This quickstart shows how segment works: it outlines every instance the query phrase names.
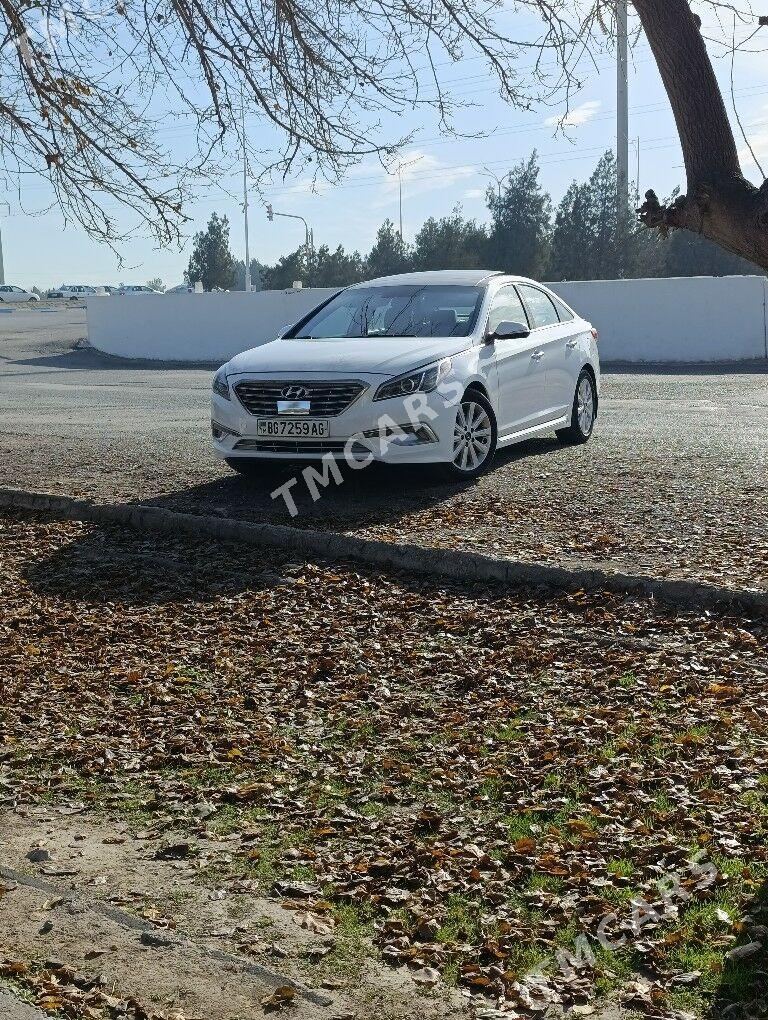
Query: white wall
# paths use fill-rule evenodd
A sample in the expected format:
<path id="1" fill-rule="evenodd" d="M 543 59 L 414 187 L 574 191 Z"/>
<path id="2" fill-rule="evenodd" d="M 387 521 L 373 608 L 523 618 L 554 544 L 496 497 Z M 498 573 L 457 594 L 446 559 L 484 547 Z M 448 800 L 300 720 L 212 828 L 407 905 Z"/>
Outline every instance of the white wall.
<path id="1" fill-rule="evenodd" d="M 695 362 L 768 358 L 766 323 L 766 280 L 762 277 L 698 278 L 573 282 L 549 285 L 600 330 L 602 360 L 638 362 L 665 361 Z M 287 323 L 292 323 L 334 291 L 327 289 L 302 290 L 121 297 L 93 297 L 87 301 L 88 333 L 91 345 L 107 353 L 132 358 L 213 362 L 223 363 L 236 353 L 272 340 Z"/>
<path id="2" fill-rule="evenodd" d="M 714 278 L 710 277 L 573 282 L 549 284 L 568 304 L 593 323 L 600 332 L 601 358 L 605 361 L 653 362 L 675 361 L 686 362 L 768 358 L 766 338 L 766 278 L 745 276 Z"/>
<path id="3" fill-rule="evenodd" d="M 224 362 L 237 353 L 275 338 L 284 326 L 291 324 L 333 293 L 336 289 L 308 289 L 283 291 L 206 293 L 187 293 L 156 296 L 150 295 L 94 297 L 87 300 L 88 339 L 94 347 L 109 354 L 131 358 L 176 361 Z"/>

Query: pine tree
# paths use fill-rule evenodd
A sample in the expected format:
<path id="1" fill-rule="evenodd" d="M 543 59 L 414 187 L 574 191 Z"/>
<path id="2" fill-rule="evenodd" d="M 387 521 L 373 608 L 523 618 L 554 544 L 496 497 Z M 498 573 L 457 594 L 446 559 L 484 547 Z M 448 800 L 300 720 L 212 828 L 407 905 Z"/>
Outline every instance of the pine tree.
<path id="1" fill-rule="evenodd" d="M 472 220 L 466 222 L 461 215 L 461 207 L 457 205 L 449 216 L 438 219 L 431 217 L 427 219 L 416 236 L 411 267 L 415 270 L 467 269 L 481 267 L 488 238 L 485 229 Z"/>
<path id="2" fill-rule="evenodd" d="M 294 252 L 280 258 L 274 266 L 264 268 L 262 274 L 262 287 L 266 290 L 288 289 L 292 287 L 293 282 L 299 280 L 305 283 L 306 275 L 306 269 L 305 248 L 302 246 Z"/>
<path id="3" fill-rule="evenodd" d="M 551 216 L 551 198 L 540 186 L 538 154 L 534 151 L 528 161 L 522 161 L 514 167 L 500 196 L 492 187 L 487 192 L 487 202 L 492 220 L 487 250 L 489 266 L 507 272 L 540 279 L 544 276 L 549 259 Z"/>
<path id="4" fill-rule="evenodd" d="M 365 272 L 367 278 L 373 278 L 407 272 L 411 267 L 411 256 L 399 233 L 391 220 L 387 218 L 377 232 L 375 243 L 367 258 Z"/>
<path id="5" fill-rule="evenodd" d="M 317 287 L 342 287 L 359 282 L 364 278 L 364 264 L 360 254 L 356 251 L 348 255 L 340 244 L 335 251 L 331 252 L 328 246 L 323 245 L 315 252 L 309 269 L 310 285 Z"/>
<path id="6" fill-rule="evenodd" d="M 231 289 L 239 291 L 245 291 L 245 264 L 243 260 L 237 260 L 233 262 L 233 283 Z M 252 291 L 258 291 L 262 289 L 262 275 L 265 268 L 257 259 L 251 259 L 251 287 Z"/>
<path id="7" fill-rule="evenodd" d="M 586 255 L 592 245 L 593 237 L 593 216 L 590 186 L 586 183 L 580 184 L 573 182 L 557 208 L 551 248 L 551 260 L 548 272 L 549 278 L 554 281 L 583 279 L 590 270 L 585 267 Z"/>
<path id="8" fill-rule="evenodd" d="M 197 281 L 202 281 L 204 290 L 209 291 L 215 289 L 230 289 L 234 282 L 234 261 L 229 246 L 229 225 L 227 216 L 220 217 L 213 212 L 205 230 L 197 233 L 194 239 L 194 246 L 184 280 L 189 284 L 193 284 Z"/>

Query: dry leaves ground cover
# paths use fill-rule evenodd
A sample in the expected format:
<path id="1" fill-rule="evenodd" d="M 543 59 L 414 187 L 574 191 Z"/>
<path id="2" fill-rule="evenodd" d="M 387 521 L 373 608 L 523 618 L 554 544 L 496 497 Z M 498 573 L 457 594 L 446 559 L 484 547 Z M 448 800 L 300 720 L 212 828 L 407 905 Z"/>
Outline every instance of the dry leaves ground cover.
<path id="1" fill-rule="evenodd" d="M 763 888 L 768 872 L 766 841 L 768 625 L 763 621 L 659 610 L 647 602 L 606 595 L 512 592 L 367 572 L 336 564 L 299 563 L 223 544 L 179 542 L 17 514 L 2 518 L 0 578 L 3 697 L 0 709 L 0 796 L 6 805 L 74 804 L 122 815 L 135 832 L 174 834 L 154 852 L 192 862 L 199 882 L 244 895 L 273 896 L 302 931 L 327 939 L 324 963 L 349 977 L 354 955 L 376 954 L 424 987 L 456 987 L 479 1015 L 529 1016 L 563 1008 L 584 1015 L 610 997 L 650 1016 L 758 1015 L 765 1008 L 768 917 Z"/>

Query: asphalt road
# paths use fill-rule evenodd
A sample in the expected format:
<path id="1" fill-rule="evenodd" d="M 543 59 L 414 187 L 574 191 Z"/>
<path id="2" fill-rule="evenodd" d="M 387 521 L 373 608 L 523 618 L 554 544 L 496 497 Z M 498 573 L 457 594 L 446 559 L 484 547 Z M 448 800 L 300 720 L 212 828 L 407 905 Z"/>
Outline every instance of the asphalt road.
<path id="1" fill-rule="evenodd" d="M 92 496 L 99 499 L 155 502 L 174 508 L 351 532 L 442 547 L 475 549 L 496 555 L 553 563 L 583 563 L 672 577 L 693 577 L 762 590 L 768 586 L 768 365 L 721 368 L 611 370 L 605 373 L 601 413 L 594 438 L 585 448 L 561 448 L 552 437 L 502 451 L 491 473 L 472 485 L 444 484 L 425 470 L 378 467 L 346 474 L 342 486 L 333 485 L 314 503 L 301 483 L 293 489 L 301 513 L 295 519 L 269 494 L 296 471 L 292 468 L 267 469 L 259 481 L 243 481 L 211 458 L 208 439 L 208 394 L 211 370 L 116 361 L 91 350 L 71 350 L 86 333 L 84 309 L 70 308 L 55 312 L 27 311 L 0 317 L 0 484 Z"/>

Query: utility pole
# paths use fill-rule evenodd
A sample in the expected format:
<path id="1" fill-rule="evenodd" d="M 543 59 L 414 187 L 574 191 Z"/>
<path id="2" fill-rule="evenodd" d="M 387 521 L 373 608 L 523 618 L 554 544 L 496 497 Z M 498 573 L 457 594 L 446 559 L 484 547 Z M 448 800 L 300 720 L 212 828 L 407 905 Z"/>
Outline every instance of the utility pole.
<path id="1" fill-rule="evenodd" d="M 616 0 L 617 50 L 617 219 L 620 261 L 623 263 L 626 250 L 626 241 L 628 230 L 629 202 L 629 117 L 628 94 L 628 0 Z"/>
<path id="2" fill-rule="evenodd" d="M 2 240 L 2 235 L 0 231 L 0 286 L 5 284 L 3 257 Z M 7 213 L 10 216 L 10 204 L 5 201 L 0 202 L 0 203 L 6 207 Z"/>
<path id="3" fill-rule="evenodd" d="M 249 249 L 248 199 L 247 188 L 247 164 L 245 138 L 245 129 L 244 106 L 243 93 L 241 89 L 241 124 L 243 155 L 243 192 L 244 200 L 243 204 L 244 214 L 245 265 L 245 292 L 250 293 L 252 288 L 251 283 L 251 271 Z"/>

